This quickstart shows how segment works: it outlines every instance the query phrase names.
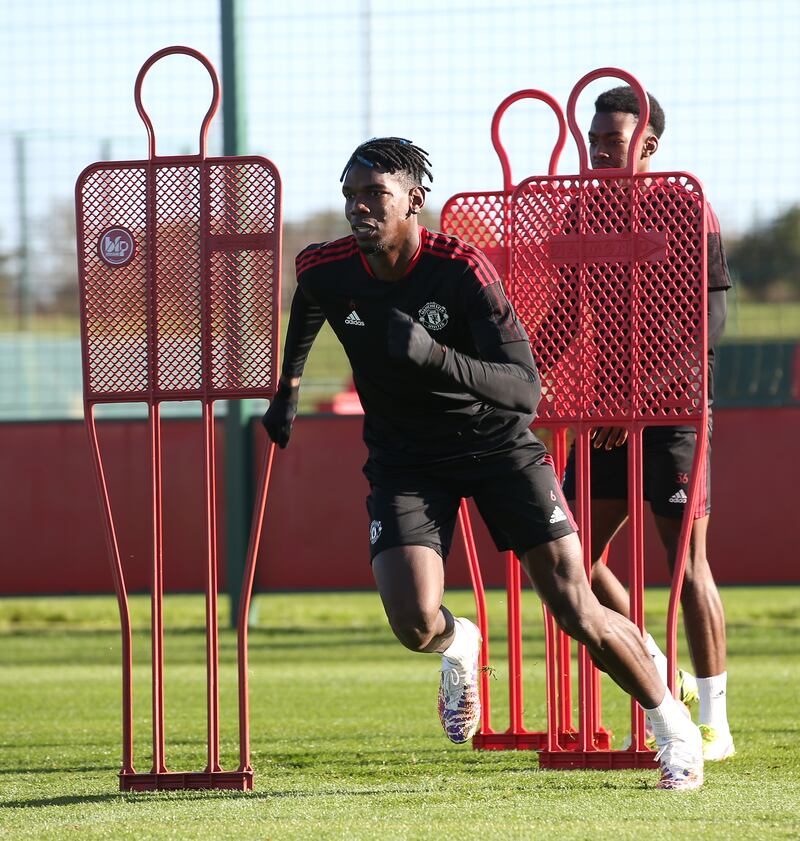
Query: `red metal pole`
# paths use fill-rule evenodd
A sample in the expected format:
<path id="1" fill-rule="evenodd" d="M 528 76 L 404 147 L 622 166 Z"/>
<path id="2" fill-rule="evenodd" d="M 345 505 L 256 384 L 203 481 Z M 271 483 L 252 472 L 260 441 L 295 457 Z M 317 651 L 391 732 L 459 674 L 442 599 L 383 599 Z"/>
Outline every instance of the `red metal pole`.
<path id="1" fill-rule="evenodd" d="M 559 727 L 559 711 L 558 707 L 559 695 L 557 688 L 558 668 L 557 670 L 556 652 L 557 648 L 555 623 L 543 602 L 542 607 L 545 635 L 546 696 L 547 704 L 547 725 L 546 750 L 551 751 L 559 749 L 558 739 Z"/>
<path id="2" fill-rule="evenodd" d="M 163 675 L 163 523 L 161 434 L 160 407 L 158 402 L 154 402 L 149 409 L 151 459 L 152 573 L 151 596 L 151 646 L 152 668 L 153 756 L 152 774 L 166 772 L 165 759 Z"/>
<path id="3" fill-rule="evenodd" d="M 274 443 L 270 442 L 266 447 L 259 478 L 246 564 L 242 582 L 242 586 L 237 623 L 238 645 L 240 759 L 239 771 L 252 772 L 250 757 L 248 674 L 248 620 L 255 575 L 255 568 L 261 540 L 263 523 L 275 449 Z"/>
<path id="4" fill-rule="evenodd" d="M 513 552 L 507 552 L 506 557 L 508 648 L 509 684 L 509 703 L 510 733 L 518 733 L 522 731 L 522 709 L 523 705 L 522 688 L 522 676 L 520 594 L 521 590 L 520 571 L 520 566 Z"/>
<path id="5" fill-rule="evenodd" d="M 132 645 L 131 622 L 125 581 L 108 488 L 103 467 L 94 413 L 94 405 L 86 403 L 85 408 L 86 426 L 89 438 L 98 488 L 105 516 L 104 520 L 106 540 L 117 599 L 121 626 L 122 678 L 122 763 L 121 776 L 135 773 L 133 762 L 133 706 L 132 683 Z"/>
<path id="6" fill-rule="evenodd" d="M 207 706 L 208 758 L 206 771 L 211 772 L 221 770 L 219 758 L 219 675 L 218 620 L 217 611 L 218 571 L 216 520 L 215 439 L 213 400 L 205 400 L 203 403 L 205 504 L 207 551 L 206 592 Z"/>
<path id="7" fill-rule="evenodd" d="M 708 440 L 707 433 L 707 417 L 703 417 L 697 433 L 696 445 L 688 496 L 678 542 L 676 560 L 672 578 L 670 597 L 668 608 L 667 635 L 668 689 L 675 695 L 675 675 L 677 663 L 677 630 L 678 612 L 687 562 L 694 519 L 694 511 L 701 483 L 706 481 L 705 467 Z"/>
<path id="8" fill-rule="evenodd" d="M 559 725 L 561 733 L 565 733 L 573 729 L 572 716 L 572 690 L 571 667 L 571 639 L 562 629 L 557 628 L 557 659 L 559 671 Z"/>
<path id="9" fill-rule="evenodd" d="M 592 559 L 591 554 L 591 533 L 590 428 L 582 424 L 578 430 L 575 441 L 577 474 L 578 478 L 577 489 L 577 503 L 579 523 L 581 532 L 586 575 L 591 580 Z M 593 749 L 594 729 L 594 721 L 593 682 L 591 674 L 591 663 L 585 646 L 579 645 L 579 668 L 578 672 L 579 696 L 579 751 L 585 752 Z"/>
<path id="10" fill-rule="evenodd" d="M 478 623 L 482 638 L 482 643 L 479 659 L 479 681 L 482 703 L 482 713 L 481 730 L 482 734 L 493 732 L 491 725 L 491 712 L 490 689 L 488 669 L 489 659 L 489 632 L 484 589 L 476 547 L 466 500 L 462 499 L 459 508 L 458 518 L 465 544 L 469 573 L 476 604 L 476 611 Z"/>
<path id="11" fill-rule="evenodd" d="M 558 691 L 558 725 L 562 734 L 572 730 L 572 695 L 571 672 L 571 642 L 569 636 L 562 630 L 555 625 L 557 642 L 556 646 Z M 553 453 L 556 473 L 560 481 L 564 475 L 568 458 L 567 427 L 559 426 L 553 431 Z"/>
<path id="12" fill-rule="evenodd" d="M 643 427 L 635 422 L 629 433 L 628 443 L 629 547 L 629 584 L 630 618 L 641 632 L 644 628 L 644 610 L 643 599 L 644 577 L 644 525 L 643 492 Z M 646 750 L 645 739 L 644 713 L 640 705 L 631 700 L 631 745 L 636 750 Z"/>

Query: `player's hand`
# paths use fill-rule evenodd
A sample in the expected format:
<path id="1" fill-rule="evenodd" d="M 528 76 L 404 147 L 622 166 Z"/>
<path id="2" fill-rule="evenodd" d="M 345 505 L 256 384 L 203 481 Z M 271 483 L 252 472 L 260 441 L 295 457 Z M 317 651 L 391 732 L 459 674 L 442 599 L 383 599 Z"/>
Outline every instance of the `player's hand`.
<path id="1" fill-rule="evenodd" d="M 420 367 L 426 367 L 430 366 L 441 367 L 444 361 L 444 355 L 442 347 L 432 338 L 424 327 L 407 314 L 393 307 L 390 314 L 387 338 L 387 347 L 389 355 L 395 359 L 408 360 Z"/>
<path id="2" fill-rule="evenodd" d="M 593 447 L 597 449 L 604 449 L 609 450 L 623 445 L 627 441 L 628 433 L 626 429 L 617 427 L 609 427 L 605 426 L 592 429 L 590 436 L 593 441 Z"/>
<path id="3" fill-rule="evenodd" d="M 282 449 L 286 447 L 290 438 L 293 421 L 297 412 L 299 387 L 293 387 L 281 382 L 275 395 L 262 419 L 263 424 L 270 438 L 274 442 Z"/>

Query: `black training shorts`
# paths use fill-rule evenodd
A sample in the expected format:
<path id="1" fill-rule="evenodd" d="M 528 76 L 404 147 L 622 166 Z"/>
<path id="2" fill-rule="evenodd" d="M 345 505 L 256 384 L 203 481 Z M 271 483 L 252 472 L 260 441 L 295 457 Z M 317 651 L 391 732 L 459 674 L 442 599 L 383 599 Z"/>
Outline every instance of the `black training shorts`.
<path id="1" fill-rule="evenodd" d="M 645 428 L 643 435 L 643 479 L 644 499 L 649 501 L 653 513 L 664 517 L 682 519 L 687 501 L 696 443 L 695 429 L 683 427 L 653 427 Z M 628 489 L 627 444 L 608 450 L 591 448 L 591 499 L 627 499 Z M 709 419 L 709 444 L 704 465 L 705 479 L 702 478 L 694 513 L 695 520 L 710 514 L 710 441 L 711 423 Z M 563 486 L 566 499 L 576 500 L 575 449 L 574 445 L 568 459 Z"/>
<path id="2" fill-rule="evenodd" d="M 577 531 L 554 470 L 552 459 L 541 442 L 527 430 L 521 437 L 501 451 L 415 467 L 382 465 L 372 456 L 363 469 L 372 486 L 367 502 L 371 559 L 384 550 L 405 545 L 429 546 L 446 559 L 450 549 L 461 499 L 472 497 L 499 551 L 512 549 L 519 558 L 530 549 Z"/>

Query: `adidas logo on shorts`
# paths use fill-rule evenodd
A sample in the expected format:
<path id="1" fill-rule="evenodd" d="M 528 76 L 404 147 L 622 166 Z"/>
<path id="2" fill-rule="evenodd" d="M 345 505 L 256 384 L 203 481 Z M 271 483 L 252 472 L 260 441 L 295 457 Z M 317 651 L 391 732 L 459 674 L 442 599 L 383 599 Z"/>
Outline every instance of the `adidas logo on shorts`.
<path id="1" fill-rule="evenodd" d="M 360 318 L 355 310 L 354 310 L 345 318 L 344 322 L 346 325 L 357 326 L 365 326 L 364 321 Z"/>
<path id="2" fill-rule="evenodd" d="M 548 523 L 553 524 L 567 520 L 567 517 L 563 510 L 559 506 L 555 506 Z"/>
<path id="3" fill-rule="evenodd" d="M 670 503 L 682 504 L 686 504 L 688 500 L 685 490 L 681 489 L 678 491 L 669 498 Z"/>

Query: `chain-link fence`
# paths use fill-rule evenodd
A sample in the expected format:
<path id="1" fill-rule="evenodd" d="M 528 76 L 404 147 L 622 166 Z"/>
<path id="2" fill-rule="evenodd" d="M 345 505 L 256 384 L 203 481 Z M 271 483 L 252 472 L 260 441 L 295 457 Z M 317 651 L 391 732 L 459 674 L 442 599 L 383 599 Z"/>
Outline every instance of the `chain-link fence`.
<path id="1" fill-rule="evenodd" d="M 632 0 L 449 0 L 395 4 L 366 0 L 299 0 L 289 5 L 251 1 L 235 3 L 238 31 L 235 47 L 244 80 L 243 113 L 247 152 L 266 155 L 279 166 L 284 181 L 284 284 L 288 296 L 294 285 L 292 257 L 305 244 L 345 233 L 337 176 L 353 148 L 367 136 L 393 134 L 411 138 L 430 152 L 435 179 L 429 201 L 432 225 L 444 200 L 454 192 L 498 188 L 502 176 L 488 136 L 491 114 L 508 92 L 527 87 L 543 88 L 564 103 L 577 78 L 596 67 L 618 66 L 634 74 L 661 101 L 668 121 L 655 168 L 688 170 L 703 180 L 730 244 L 754 229 L 764 229 L 800 202 L 800 164 L 796 155 L 776 156 L 779 130 L 800 123 L 800 103 L 795 90 L 800 77 L 800 6 L 792 0 L 675 2 L 644 7 Z M 183 43 L 204 52 L 221 72 L 220 0 L 123 0 L 119 2 L 32 0 L 4 6 L 1 27 L 5 47 L 0 64 L 8 93 L 0 139 L 0 182 L 6 199 L 0 212 L 0 419 L 79 417 L 82 411 L 72 188 L 81 169 L 96 160 L 145 158 L 146 136 L 133 104 L 133 82 L 145 58 L 164 46 Z M 203 67 L 183 57 L 171 57 L 150 71 L 143 96 L 156 128 L 159 154 L 194 152 L 211 89 Z M 800 287 L 787 278 L 753 304 L 745 277 L 733 299 L 728 336 L 800 338 Z M 516 178 L 544 170 L 555 136 L 554 120 L 546 108 L 524 104 L 511 110 L 502 126 Z M 314 401 L 339 388 L 349 378 L 345 361 L 325 333 L 311 356 L 304 390 Z M 581 99 L 577 117 L 588 125 L 595 93 L 615 81 L 592 86 Z M 221 115 L 212 128 L 209 153 L 222 153 Z M 560 170 L 573 171 L 578 163 L 570 140 Z"/>

